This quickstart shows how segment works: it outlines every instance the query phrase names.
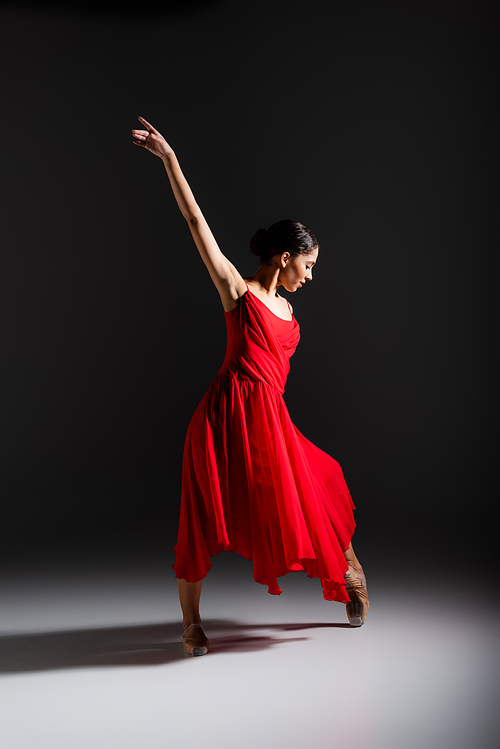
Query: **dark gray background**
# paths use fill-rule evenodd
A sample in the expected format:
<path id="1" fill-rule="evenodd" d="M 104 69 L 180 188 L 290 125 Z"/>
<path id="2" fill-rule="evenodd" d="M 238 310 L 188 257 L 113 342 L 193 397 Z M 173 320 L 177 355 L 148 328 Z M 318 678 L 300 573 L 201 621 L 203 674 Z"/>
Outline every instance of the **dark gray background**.
<path id="1" fill-rule="evenodd" d="M 1 4 L 2 178 L 1 326 L 2 388 L 2 549 L 9 561 L 99 557 L 120 550 L 150 549 L 171 565 L 179 505 L 182 446 L 190 416 L 223 360 L 226 333 L 220 302 L 172 197 L 161 161 L 132 145 L 130 133 L 141 113 L 170 140 L 221 247 L 245 276 L 257 269 L 247 243 L 256 229 L 287 217 L 301 220 L 313 228 L 322 246 L 314 281 L 291 299 L 303 332 L 285 394 L 290 413 L 301 432 L 340 461 L 357 508 L 355 544 L 367 568 L 399 566 L 407 574 L 434 571 L 438 559 L 453 575 L 474 573 L 487 552 L 492 523 L 487 467 L 493 456 L 488 427 L 493 404 L 492 351 L 494 204 L 493 73 L 498 30 L 493 2 L 324 2 L 300 4 L 260 1 L 250 3 L 210 2 L 144 5 L 127 12 L 109 3 Z"/>

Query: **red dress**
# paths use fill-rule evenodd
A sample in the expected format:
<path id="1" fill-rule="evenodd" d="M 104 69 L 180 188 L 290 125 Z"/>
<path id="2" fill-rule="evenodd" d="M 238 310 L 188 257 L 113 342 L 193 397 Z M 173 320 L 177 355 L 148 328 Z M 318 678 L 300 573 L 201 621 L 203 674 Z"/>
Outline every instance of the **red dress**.
<path id="1" fill-rule="evenodd" d="M 289 322 L 277 316 L 256 296 L 248 290 L 236 308 L 225 314 L 227 326 L 227 351 L 222 367 L 197 408 L 189 425 L 184 448 L 180 521 L 173 568 L 178 578 L 193 582 L 205 577 L 211 566 L 210 557 L 223 550 L 234 551 L 253 561 L 254 580 L 267 586 L 270 594 L 282 593 L 276 578 L 293 571 L 301 570 L 322 581 L 324 599 L 348 602 L 344 579 L 348 566 L 344 556 L 354 530 L 353 503 L 339 464 L 304 437 L 292 423 L 283 398 L 284 387 L 290 366 L 289 361 L 299 342 L 299 326 L 294 316 Z"/>

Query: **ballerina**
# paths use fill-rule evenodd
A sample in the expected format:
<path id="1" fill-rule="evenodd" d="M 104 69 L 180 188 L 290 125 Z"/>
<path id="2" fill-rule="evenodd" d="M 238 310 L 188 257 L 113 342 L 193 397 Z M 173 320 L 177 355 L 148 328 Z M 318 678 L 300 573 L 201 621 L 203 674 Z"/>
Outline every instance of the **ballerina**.
<path id="1" fill-rule="evenodd" d="M 176 201 L 187 222 L 200 255 L 220 296 L 227 324 L 227 350 L 223 365 L 197 408 L 188 427 L 183 456 L 180 520 L 173 567 L 177 578 L 183 621 L 183 641 L 186 652 L 194 656 L 206 654 L 210 646 L 202 625 L 199 607 L 202 583 L 211 566 L 209 558 L 223 550 L 235 551 L 253 562 L 255 581 L 268 586 L 269 594 L 282 594 L 276 578 L 299 569 L 321 580 L 324 599 L 344 602 L 351 627 L 359 627 L 365 622 L 369 606 L 365 575 L 352 547 L 354 505 L 338 462 L 304 437 L 293 424 L 282 398 L 290 361 L 299 341 L 300 329 L 289 302 L 277 292 L 280 287 L 293 294 L 312 278 L 320 247 L 312 231 L 301 222 L 286 220 L 257 231 L 250 244 L 251 252 L 259 257 L 261 264 L 253 276 L 244 279 L 220 249 L 196 201 L 171 146 L 149 122 L 139 116 L 143 129 L 132 129 L 133 143 L 144 148 L 162 160 Z"/>

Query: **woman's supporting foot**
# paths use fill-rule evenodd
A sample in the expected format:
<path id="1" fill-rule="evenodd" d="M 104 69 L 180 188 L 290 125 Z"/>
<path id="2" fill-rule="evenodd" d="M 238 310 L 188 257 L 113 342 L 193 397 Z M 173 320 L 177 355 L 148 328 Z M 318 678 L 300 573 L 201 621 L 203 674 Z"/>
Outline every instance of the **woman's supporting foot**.
<path id="1" fill-rule="evenodd" d="M 209 642 L 200 623 L 193 623 L 184 630 L 183 641 L 184 650 L 189 654 L 195 656 L 205 655 L 209 649 Z"/>
<path id="2" fill-rule="evenodd" d="M 195 656 L 203 655 L 208 652 L 208 641 L 202 628 L 199 607 L 203 579 L 196 582 L 189 582 L 183 579 L 177 579 L 178 584 L 180 601 L 183 614 L 183 625 L 184 629 L 183 640 L 184 649 L 188 653 Z"/>
<path id="3" fill-rule="evenodd" d="M 349 622 L 352 627 L 357 627 L 361 626 L 365 623 L 367 614 L 370 607 L 368 597 L 366 583 L 366 578 L 360 565 L 352 566 L 349 564 L 348 570 L 344 576 L 346 583 L 346 590 L 351 601 L 345 606 Z"/>

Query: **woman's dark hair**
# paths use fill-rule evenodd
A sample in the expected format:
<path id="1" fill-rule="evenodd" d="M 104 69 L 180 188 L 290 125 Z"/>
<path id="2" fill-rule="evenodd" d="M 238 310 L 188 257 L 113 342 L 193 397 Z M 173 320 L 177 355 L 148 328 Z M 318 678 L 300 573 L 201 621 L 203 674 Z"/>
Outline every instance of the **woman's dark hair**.
<path id="1" fill-rule="evenodd" d="M 320 246 L 312 230 L 300 222 L 289 220 L 283 220 L 272 225 L 267 229 L 259 229 L 253 237 L 250 243 L 250 252 L 259 257 L 262 263 L 269 264 L 273 256 L 285 252 L 289 252 L 292 258 L 302 254 L 308 254 Z"/>

